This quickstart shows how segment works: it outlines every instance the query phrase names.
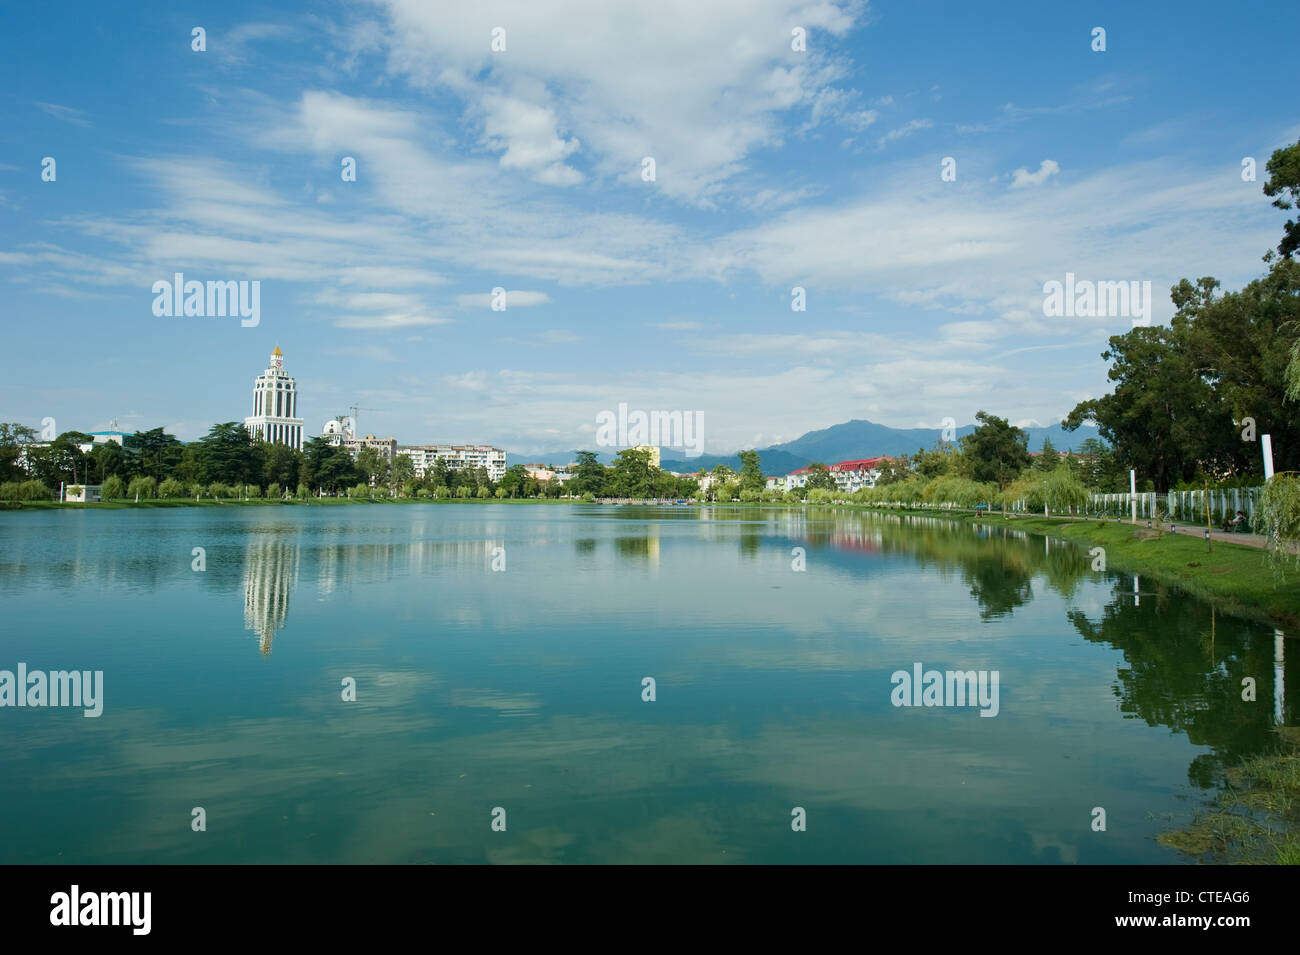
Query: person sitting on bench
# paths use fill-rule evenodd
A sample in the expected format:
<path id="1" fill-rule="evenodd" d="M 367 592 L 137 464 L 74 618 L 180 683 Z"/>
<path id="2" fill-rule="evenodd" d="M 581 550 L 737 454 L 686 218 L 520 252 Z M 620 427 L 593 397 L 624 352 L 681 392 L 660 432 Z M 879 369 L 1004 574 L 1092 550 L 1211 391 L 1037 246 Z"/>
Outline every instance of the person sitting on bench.
<path id="1" fill-rule="evenodd" d="M 1241 530 L 1246 522 L 1246 516 L 1242 510 L 1237 510 L 1235 517 L 1225 522 L 1224 530 L 1228 532 L 1235 532 Z"/>

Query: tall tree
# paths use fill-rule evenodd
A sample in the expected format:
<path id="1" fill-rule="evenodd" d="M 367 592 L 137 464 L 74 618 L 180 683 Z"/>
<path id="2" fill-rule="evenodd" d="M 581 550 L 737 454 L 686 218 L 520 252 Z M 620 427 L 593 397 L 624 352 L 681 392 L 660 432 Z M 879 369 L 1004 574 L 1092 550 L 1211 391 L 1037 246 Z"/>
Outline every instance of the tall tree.
<path id="1" fill-rule="evenodd" d="M 816 489 L 835 490 L 837 486 L 833 476 L 825 464 L 820 462 L 814 462 L 807 465 L 811 472 L 805 485 L 808 490 Z"/>
<path id="2" fill-rule="evenodd" d="M 20 464 L 24 457 L 24 449 L 36 442 L 39 434 L 36 429 L 14 422 L 0 423 L 0 481 L 18 481 L 26 479 L 27 475 Z"/>
<path id="3" fill-rule="evenodd" d="M 1265 195 L 1274 198 L 1273 206 L 1289 211 L 1300 199 L 1300 142 L 1274 151 L 1266 166 L 1269 177 L 1263 188 Z M 1300 223 L 1289 219 L 1284 226 L 1284 235 L 1278 246 L 1278 252 L 1288 259 L 1300 246 Z"/>
<path id="4" fill-rule="evenodd" d="M 570 482 L 575 494 L 590 493 L 594 496 L 603 496 L 606 492 L 607 478 L 607 470 L 599 461 L 595 452 L 589 451 L 578 451 L 574 477 Z"/>
<path id="5" fill-rule="evenodd" d="M 1218 281 L 1202 277 L 1195 286 L 1184 278 L 1171 292 L 1178 310 L 1170 324 L 1186 333 L 1186 349 L 1195 371 L 1211 389 L 1222 407 L 1216 418 L 1226 430 L 1209 437 L 1207 468 L 1233 474 L 1262 474 L 1258 435 L 1272 434 L 1277 470 L 1300 469 L 1300 418 L 1287 396 L 1288 369 L 1295 347 L 1290 340 L 1300 322 L 1300 262 L 1284 257 L 1273 262 L 1268 272 L 1238 291 L 1217 296 Z M 1243 441 L 1243 432 L 1255 439 Z"/>
<path id="6" fill-rule="evenodd" d="M 262 449 L 256 446 L 252 436 L 242 423 L 232 421 L 213 425 L 206 436 L 200 440 L 198 454 L 203 473 L 202 480 L 206 483 L 216 482 L 232 486 L 248 484 L 260 484 L 261 473 Z"/>
<path id="7" fill-rule="evenodd" d="M 980 423 L 975 430 L 961 439 L 962 452 L 968 459 L 973 479 L 979 482 L 994 482 L 1001 490 L 1029 466 L 1030 458 L 1027 449 L 1027 436 L 1024 431 L 1013 426 L 1005 419 L 980 411 L 975 417 Z"/>
<path id="8" fill-rule="evenodd" d="M 1107 376 L 1115 383 L 1113 393 L 1079 403 L 1062 424 L 1069 431 L 1088 421 L 1096 422 L 1101 436 L 1115 448 L 1116 458 L 1123 468 L 1136 468 L 1140 480 L 1151 479 L 1156 490 L 1164 491 L 1180 481 L 1190 480 L 1224 448 L 1229 435 L 1234 435 L 1232 419 L 1211 387 L 1199 374 L 1187 347 L 1186 323 L 1167 326 L 1137 327 L 1122 335 L 1112 336 L 1102 358 L 1112 363 Z"/>
<path id="9" fill-rule="evenodd" d="M 746 450 L 738 453 L 742 465 L 740 473 L 740 486 L 741 490 L 749 489 L 759 491 L 764 490 L 766 482 L 762 471 L 760 454 L 755 450 Z"/>
<path id="10" fill-rule="evenodd" d="M 304 449 L 303 482 L 309 486 L 334 491 L 353 486 L 362 480 L 363 476 L 350 451 L 341 446 L 333 445 L 325 437 L 315 437 L 308 442 Z"/>
<path id="11" fill-rule="evenodd" d="M 619 451 L 612 469 L 611 482 L 613 494 L 626 497 L 647 497 L 652 494 L 655 477 L 659 470 L 650 464 L 651 451 L 634 448 L 628 448 Z"/>
<path id="12" fill-rule="evenodd" d="M 1060 462 L 1060 457 L 1049 437 L 1045 436 L 1041 450 L 1037 458 L 1033 463 L 1034 469 L 1040 472 L 1047 473 L 1054 472 Z"/>
<path id="13" fill-rule="evenodd" d="M 138 431 L 124 439 L 124 448 L 131 464 L 131 469 L 133 473 L 160 481 L 171 474 L 181 459 L 184 445 L 172 435 L 168 434 L 160 427 L 144 432 Z"/>

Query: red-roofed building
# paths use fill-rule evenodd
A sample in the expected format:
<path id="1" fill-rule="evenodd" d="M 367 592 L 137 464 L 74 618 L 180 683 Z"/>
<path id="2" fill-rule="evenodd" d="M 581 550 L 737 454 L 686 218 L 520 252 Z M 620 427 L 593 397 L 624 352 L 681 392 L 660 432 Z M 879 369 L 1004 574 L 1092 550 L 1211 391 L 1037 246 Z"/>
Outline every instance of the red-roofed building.
<path id="1" fill-rule="evenodd" d="M 879 475 L 880 466 L 887 458 L 882 456 L 844 461 L 830 466 L 829 470 L 836 483 L 838 489 L 848 494 L 860 489 L 873 487 Z"/>

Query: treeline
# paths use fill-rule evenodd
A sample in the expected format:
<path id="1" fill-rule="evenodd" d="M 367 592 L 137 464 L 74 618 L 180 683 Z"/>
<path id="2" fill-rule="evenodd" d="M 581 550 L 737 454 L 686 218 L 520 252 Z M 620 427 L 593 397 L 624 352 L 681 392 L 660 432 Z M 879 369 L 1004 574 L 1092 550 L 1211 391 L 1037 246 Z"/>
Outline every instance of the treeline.
<path id="1" fill-rule="evenodd" d="M 1111 394 L 1078 404 L 1063 423 L 1068 430 L 1092 420 L 1112 447 L 1120 469 L 1133 468 L 1158 491 L 1236 482 L 1263 483 L 1262 435 L 1271 434 L 1275 476 L 1266 486 L 1255 518 L 1278 552 L 1284 541 L 1300 537 L 1300 419 L 1296 413 L 1300 395 L 1300 264 L 1292 259 L 1300 244 L 1300 223 L 1289 218 L 1276 250 L 1264 255 L 1267 272 L 1238 291 L 1220 295 L 1220 282 L 1212 277 L 1182 280 L 1170 290 L 1176 312 L 1168 326 L 1139 327 L 1110 338 L 1102 357 L 1110 363 Z M 1262 190 L 1279 209 L 1291 210 L 1300 199 L 1300 146 L 1300 142 L 1275 151 L 1266 166 L 1269 176 Z"/>
<path id="2" fill-rule="evenodd" d="M 226 496 L 262 495 L 268 489 L 280 494 L 336 493 L 361 483 L 368 487 L 373 476 L 388 480 L 401 477 L 399 468 L 370 449 L 355 457 L 348 451 L 321 438 L 312 439 L 302 451 L 256 440 L 241 422 L 216 423 L 203 438 L 186 444 L 159 428 L 125 436 L 121 445 L 111 441 L 96 443 L 86 452 L 81 447 L 93 442 L 91 435 L 73 431 L 62 433 L 46 445 L 37 443 L 35 430 L 20 424 L 0 424 L 0 482 L 35 482 L 51 493 L 61 485 L 101 485 L 105 498 Z"/>
<path id="3" fill-rule="evenodd" d="M 61 485 L 99 485 L 104 500 L 270 497 L 311 497 L 319 494 L 435 498 L 556 498 L 566 495 L 674 498 L 691 496 L 697 488 L 693 479 L 677 477 L 650 464 L 648 451 L 624 450 L 610 469 L 597 462 L 595 452 L 580 452 L 576 476 L 569 482 L 535 479 L 522 464 L 510 467 L 498 483 L 492 480 L 486 468 L 455 468 L 441 458 L 420 478 L 407 454 L 390 459 L 370 447 L 355 454 L 320 437 L 308 441 L 302 451 L 256 439 L 240 422 L 216 423 L 202 439 L 185 444 L 160 428 L 125 436 L 121 446 L 114 442 L 94 443 L 88 452 L 81 447 L 93 443 L 92 435 L 73 431 L 63 433 L 47 444 L 39 442 L 37 430 L 17 423 L 0 423 L 0 500 L 49 500 Z"/>

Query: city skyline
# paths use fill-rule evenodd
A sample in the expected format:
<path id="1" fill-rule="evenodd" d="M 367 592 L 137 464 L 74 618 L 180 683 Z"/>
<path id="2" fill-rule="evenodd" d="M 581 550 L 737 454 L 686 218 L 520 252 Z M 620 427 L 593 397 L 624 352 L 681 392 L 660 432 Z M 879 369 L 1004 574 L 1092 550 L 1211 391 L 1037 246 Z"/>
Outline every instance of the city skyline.
<path id="1" fill-rule="evenodd" d="M 0 256 L 13 354 L 0 397 L 10 419 L 157 427 L 193 441 L 213 422 L 245 418 L 245 370 L 278 343 L 293 353 L 307 435 L 355 403 L 372 408 L 365 431 L 510 448 L 523 455 L 592 444 L 598 414 L 621 404 L 703 413 L 705 454 L 768 446 L 850 419 L 933 429 L 986 410 L 1020 424 L 1053 425 L 1079 401 L 1106 392 L 1105 339 L 1132 326 L 1127 316 L 1048 315 L 1043 296 L 1048 283 L 1151 283 L 1150 321 L 1168 320 L 1170 284 L 1212 274 L 1231 290 L 1254 276 L 1284 217 L 1261 192 L 1263 162 L 1300 127 L 1258 90 L 1287 83 L 1285 40 L 1268 11 L 1237 10 L 1214 33 L 1224 66 L 1187 73 L 1179 51 L 1204 42 L 1204 17 L 1102 4 L 1083 15 L 1016 3 L 993 11 L 847 2 L 773 3 L 719 11 L 671 4 L 604 15 L 577 1 L 543 15 L 517 3 L 430 14 L 396 1 L 275 13 L 240 3 L 201 17 L 162 8 L 81 9 L 89 37 L 114 34 L 56 72 L 63 35 L 36 10 L 11 11 L 3 67 L 12 121 L 0 135 Z M 260 318 L 155 315 L 153 286 L 178 274 L 202 283 L 259 283 Z M 1249 43 L 1250 77 L 1230 68 Z M 505 24 L 507 49 L 492 51 L 492 29 Z M 1243 178 L 1245 158 L 1260 165 L 1259 182 Z M 1093 49 L 1097 24 L 1108 32 L 1105 51 Z M 807 311 L 790 309 L 799 288 Z"/>

